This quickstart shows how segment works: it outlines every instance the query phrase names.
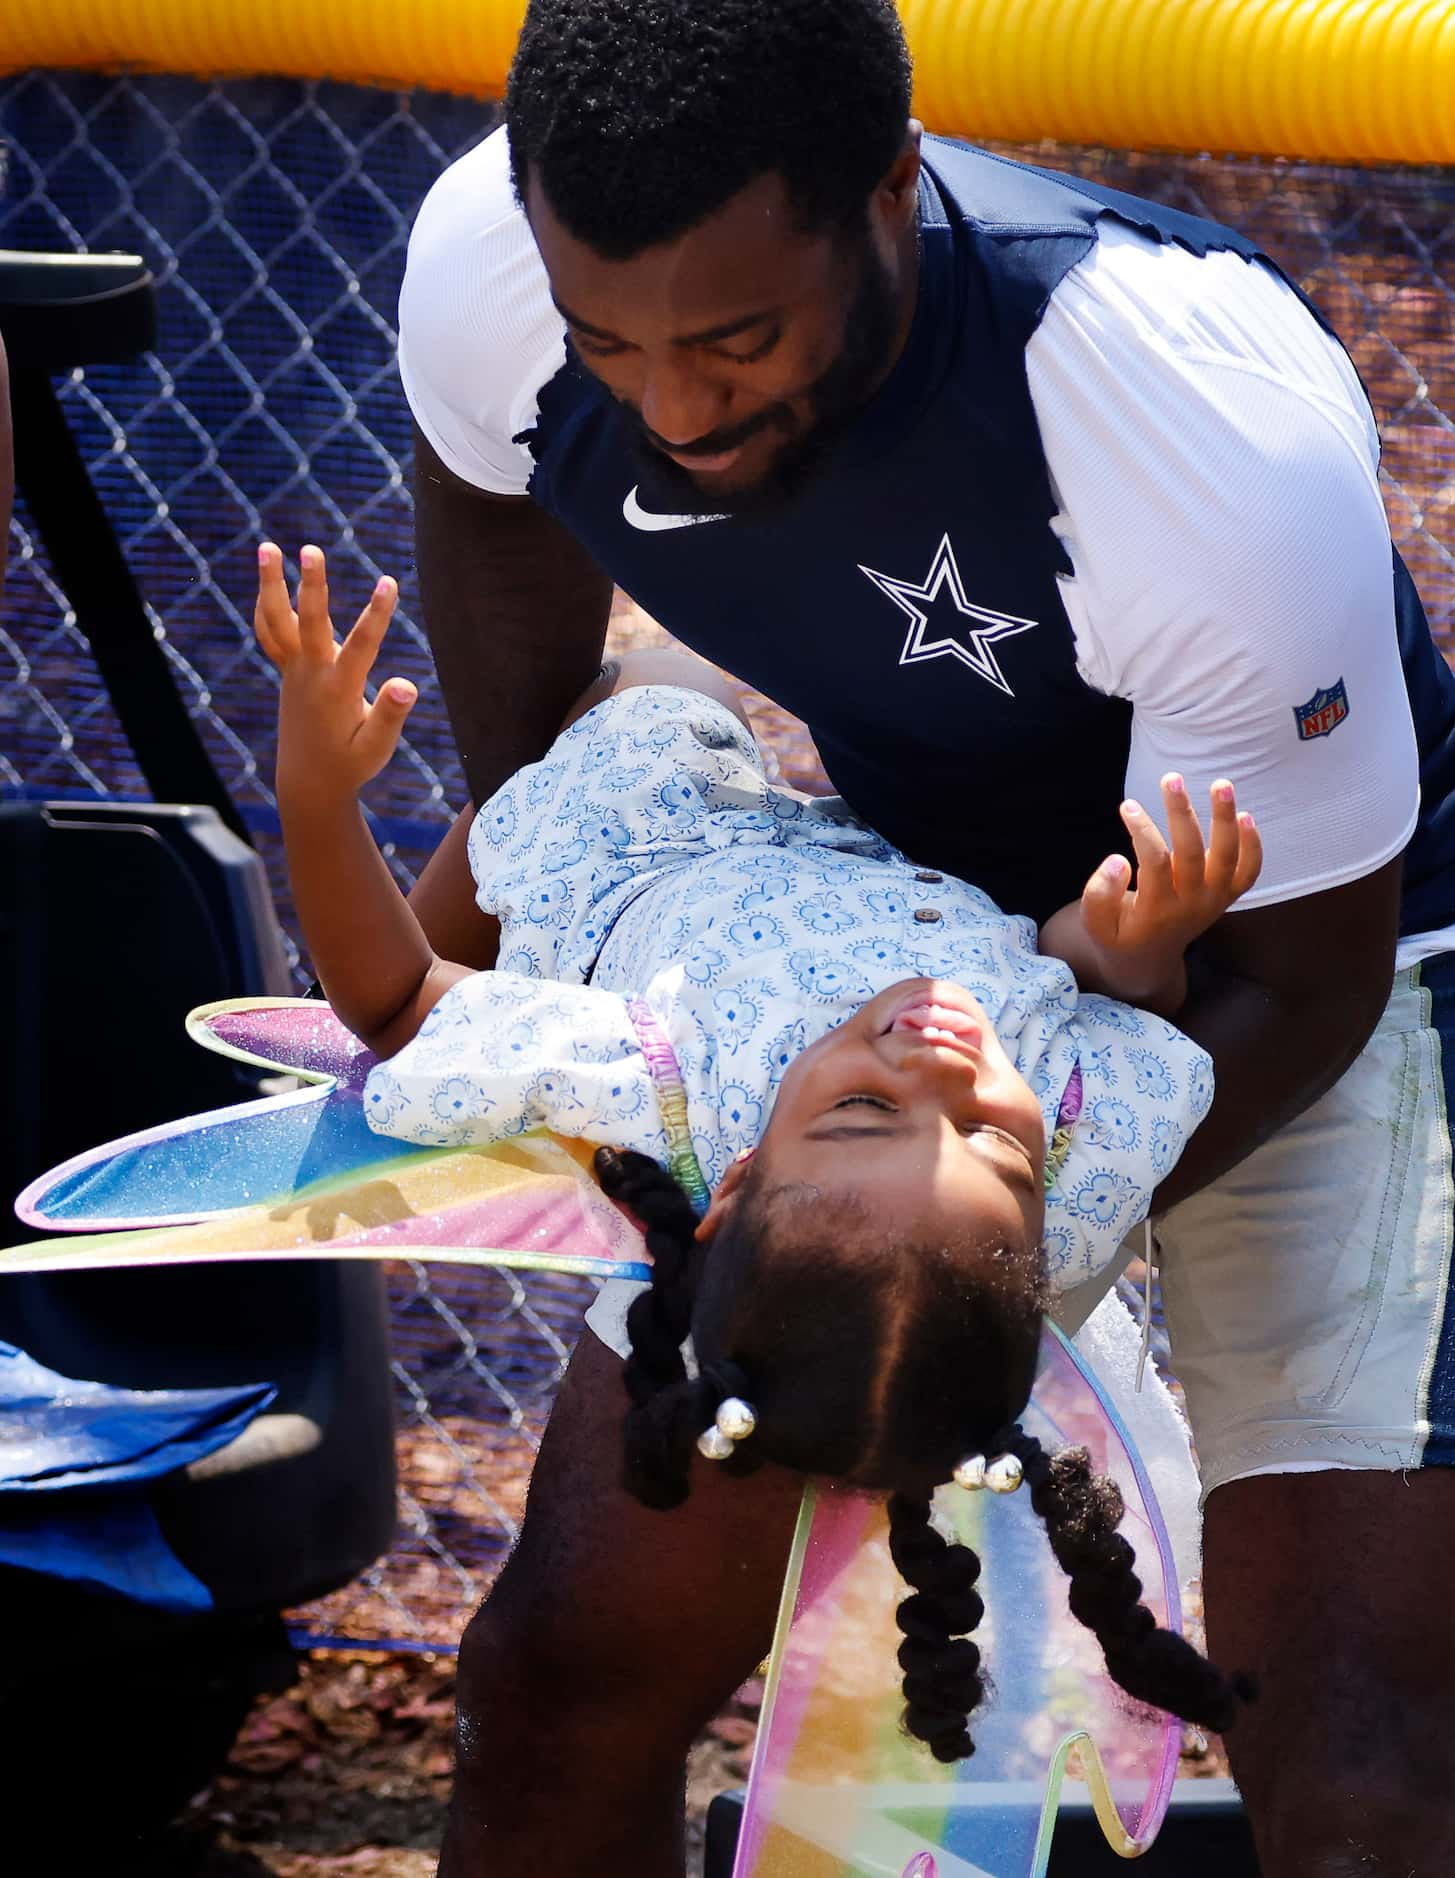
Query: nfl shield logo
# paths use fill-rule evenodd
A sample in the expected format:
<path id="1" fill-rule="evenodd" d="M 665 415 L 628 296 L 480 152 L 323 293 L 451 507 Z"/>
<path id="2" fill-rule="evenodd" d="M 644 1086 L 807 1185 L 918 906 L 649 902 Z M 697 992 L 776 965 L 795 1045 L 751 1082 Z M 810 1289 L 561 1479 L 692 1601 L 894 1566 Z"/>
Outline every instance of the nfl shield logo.
<path id="1" fill-rule="evenodd" d="M 1329 735 L 1349 714 L 1349 705 L 1344 681 L 1341 677 L 1330 687 L 1317 690 L 1309 701 L 1292 708 L 1301 741 Z"/>

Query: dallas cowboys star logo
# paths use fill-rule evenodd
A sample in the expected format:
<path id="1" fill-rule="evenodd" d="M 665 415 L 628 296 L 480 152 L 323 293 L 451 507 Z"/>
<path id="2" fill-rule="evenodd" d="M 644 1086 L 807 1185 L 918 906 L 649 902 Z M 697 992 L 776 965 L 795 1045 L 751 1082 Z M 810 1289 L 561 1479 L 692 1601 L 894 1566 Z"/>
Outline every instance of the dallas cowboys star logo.
<path id="1" fill-rule="evenodd" d="M 899 658 L 900 665 L 911 665 L 943 656 L 954 657 L 1008 696 L 1015 695 L 1001 668 L 992 647 L 999 641 L 1028 631 L 1039 622 L 976 605 L 967 599 L 947 532 L 940 544 L 924 582 L 917 584 L 890 576 L 859 564 L 859 568 L 912 622 Z M 928 636 L 929 608 L 935 606 L 942 588 L 947 588 L 958 617 L 952 635 Z"/>

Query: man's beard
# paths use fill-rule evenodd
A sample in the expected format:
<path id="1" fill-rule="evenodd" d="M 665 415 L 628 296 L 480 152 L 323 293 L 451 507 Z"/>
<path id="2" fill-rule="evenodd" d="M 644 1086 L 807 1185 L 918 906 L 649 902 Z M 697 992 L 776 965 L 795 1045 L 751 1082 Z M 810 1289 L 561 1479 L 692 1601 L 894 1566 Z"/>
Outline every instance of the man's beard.
<path id="1" fill-rule="evenodd" d="M 744 516 L 771 513 L 791 503 L 814 478 L 855 421 L 892 358 L 899 313 L 893 283 L 865 231 L 858 285 L 845 322 L 843 343 L 837 357 L 806 393 L 814 416 L 808 428 L 792 436 L 757 483 L 710 496 L 688 470 L 662 452 L 632 407 L 619 406 L 642 476 L 642 492 L 660 512 Z M 714 433 L 700 453 L 704 456 L 725 452 L 763 432 L 792 431 L 793 419 L 786 406 L 770 406 L 736 430 Z"/>

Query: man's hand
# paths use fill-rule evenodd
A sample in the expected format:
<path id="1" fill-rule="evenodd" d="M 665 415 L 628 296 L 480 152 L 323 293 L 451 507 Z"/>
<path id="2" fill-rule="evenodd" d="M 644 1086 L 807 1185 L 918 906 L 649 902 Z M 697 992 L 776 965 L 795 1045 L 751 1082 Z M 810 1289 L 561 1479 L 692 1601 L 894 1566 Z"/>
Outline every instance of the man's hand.
<path id="1" fill-rule="evenodd" d="M 382 685 L 372 705 L 364 690 L 395 608 L 397 585 L 383 576 L 342 645 L 336 642 L 331 622 L 324 554 L 310 545 L 300 552 L 301 578 L 295 612 L 284 581 L 281 551 L 269 542 L 259 549 L 259 586 L 254 626 L 261 648 L 282 674 L 276 778 L 280 795 L 298 800 L 308 791 L 352 796 L 388 764 L 418 693 L 413 683 L 393 678 Z"/>
<path id="2" fill-rule="evenodd" d="M 1138 802 L 1124 802 L 1120 811 L 1137 856 L 1136 876 L 1123 855 L 1111 855 L 1091 877 L 1080 901 L 1060 910 L 1041 930 L 1041 949 L 1070 963 L 1082 986 L 1173 1017 L 1181 1007 L 1187 992 L 1186 947 L 1208 930 L 1257 879 L 1262 864 L 1261 841 L 1252 815 L 1238 812 L 1233 784 L 1218 780 L 1211 789 L 1211 832 L 1207 842 L 1180 775 L 1170 774 L 1162 780 L 1163 803 L 1171 836 L 1171 847 Z"/>

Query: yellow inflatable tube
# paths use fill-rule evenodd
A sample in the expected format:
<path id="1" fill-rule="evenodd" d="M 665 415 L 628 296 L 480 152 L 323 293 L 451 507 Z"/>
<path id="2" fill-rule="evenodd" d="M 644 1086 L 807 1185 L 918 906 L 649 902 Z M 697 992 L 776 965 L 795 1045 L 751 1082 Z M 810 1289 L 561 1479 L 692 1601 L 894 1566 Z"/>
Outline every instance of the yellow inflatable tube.
<path id="1" fill-rule="evenodd" d="M 1324 160 L 1455 163 L 1455 0 L 906 0 L 902 8 L 916 57 L 917 105 L 927 123 L 963 134 L 1020 141 L 1047 137 L 1070 144 L 1263 154 Z"/>
<path id="2" fill-rule="evenodd" d="M 917 108 L 931 128 L 967 137 L 1143 148 L 1250 152 L 1323 160 L 1455 163 L 1455 0 L 901 0 L 918 75 Z M 212 75 L 264 72 L 499 94 L 524 10 L 524 0 L 192 0 L 4 0 L 0 7 L 0 69 L 131 66 Z"/>

